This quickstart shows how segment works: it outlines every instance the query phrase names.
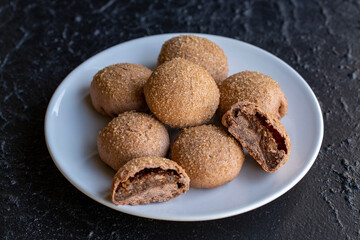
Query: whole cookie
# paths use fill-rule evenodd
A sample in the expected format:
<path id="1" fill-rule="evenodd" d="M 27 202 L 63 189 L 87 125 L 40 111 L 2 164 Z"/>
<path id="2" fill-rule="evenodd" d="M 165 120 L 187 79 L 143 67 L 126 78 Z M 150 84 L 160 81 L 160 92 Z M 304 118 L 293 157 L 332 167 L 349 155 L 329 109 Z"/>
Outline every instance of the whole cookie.
<path id="1" fill-rule="evenodd" d="M 142 157 L 140 158 L 133 159 L 120 168 L 114 177 L 111 190 L 111 197 L 113 202 L 117 205 L 132 205 L 145 204 L 153 202 L 161 202 L 169 200 L 182 194 L 189 190 L 189 185 L 190 179 L 183 169 L 176 163 L 168 159 L 157 157 Z"/>
<path id="2" fill-rule="evenodd" d="M 170 142 L 168 133 L 164 125 L 149 115 L 144 113 L 133 112 L 126 112 L 113 119 L 104 129 L 100 131 L 97 142 L 98 151 L 101 159 L 108 165 L 117 171 L 120 167 L 130 160 L 134 158 L 145 156 L 154 156 L 165 157 L 168 151 Z"/>
<path id="3" fill-rule="evenodd" d="M 244 159 L 244 154 L 242 148 L 239 143 L 220 127 L 212 125 L 204 125 L 186 129 L 178 136 L 172 146 L 171 153 L 171 159 L 183 167 L 190 178 L 191 187 L 198 188 L 215 188 L 233 180 L 240 172 Z"/>
<path id="4" fill-rule="evenodd" d="M 90 95 L 93 106 L 101 114 L 113 117 L 123 112 L 133 110 L 142 111 L 148 109 L 143 94 L 143 87 L 152 72 L 151 70 L 141 65 L 128 63 L 120 63 L 118 64 L 111 65 L 99 71 L 94 77 L 90 87 Z"/>
<path id="5" fill-rule="evenodd" d="M 214 80 L 206 70 L 200 66 L 181 58 L 175 58 L 157 67 L 151 75 L 144 87 L 144 92 L 147 103 L 152 113 L 162 122 L 174 128 L 181 128 L 203 124 L 209 120 L 214 115 L 219 103 L 219 90 Z"/>
<path id="6" fill-rule="evenodd" d="M 158 57 L 158 66 L 174 58 L 179 57 L 186 59 L 203 67 L 209 72 L 214 79 L 217 84 L 218 84 L 226 78 L 228 74 L 229 70 L 227 58 L 225 54 L 221 48 L 216 44 L 208 39 L 192 35 L 180 35 L 180 36 L 172 38 L 164 43 L 162 47 L 161 51 Z"/>
<path id="7" fill-rule="evenodd" d="M 283 125 L 273 116 L 267 113 L 260 107 L 253 103 L 244 101 L 234 104 L 229 111 L 224 114 L 222 120 L 223 124 L 228 130 L 241 144 L 262 167 L 266 172 L 276 172 L 280 167 L 286 163 L 290 155 L 291 148 L 290 139 Z"/>
<path id="8" fill-rule="evenodd" d="M 220 91 L 220 100 L 219 111 L 221 116 L 230 109 L 232 105 L 240 101 L 247 101 L 255 103 L 267 112 L 272 114 L 278 119 L 280 119 L 286 115 L 288 108 L 288 102 L 283 92 L 277 82 L 270 77 L 259 72 L 249 71 L 244 71 L 233 75 L 224 80 L 219 87 Z"/>

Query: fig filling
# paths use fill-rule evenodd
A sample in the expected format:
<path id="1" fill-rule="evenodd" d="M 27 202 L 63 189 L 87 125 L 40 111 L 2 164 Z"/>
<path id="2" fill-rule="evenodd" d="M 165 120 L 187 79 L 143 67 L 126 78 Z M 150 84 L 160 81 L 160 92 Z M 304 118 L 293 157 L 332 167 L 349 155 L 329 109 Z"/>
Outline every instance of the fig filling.
<path id="1" fill-rule="evenodd" d="M 245 115 L 239 111 L 235 111 L 236 121 L 241 121 L 241 119 L 247 119 L 249 128 L 251 129 L 256 133 L 259 138 L 257 141 L 265 159 L 267 165 L 269 169 L 274 169 L 279 164 L 281 160 L 287 153 L 287 148 L 285 143 L 285 139 L 281 135 L 272 125 L 268 123 L 266 117 L 257 112 L 255 115 Z"/>
<path id="2" fill-rule="evenodd" d="M 167 184 L 176 184 L 179 189 L 183 187 L 183 184 L 179 182 L 180 178 L 179 174 L 174 170 L 164 170 L 160 168 L 146 168 L 136 173 L 134 177 L 131 177 L 124 182 L 121 182 L 118 186 L 116 190 L 115 201 L 121 201 L 155 187 L 161 186 Z"/>

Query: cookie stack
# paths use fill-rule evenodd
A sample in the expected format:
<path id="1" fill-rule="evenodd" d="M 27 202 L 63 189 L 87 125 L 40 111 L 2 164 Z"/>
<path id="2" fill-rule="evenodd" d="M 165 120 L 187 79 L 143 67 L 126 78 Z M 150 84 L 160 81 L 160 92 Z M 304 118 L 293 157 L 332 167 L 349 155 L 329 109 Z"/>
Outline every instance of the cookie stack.
<path id="1" fill-rule="evenodd" d="M 286 98 L 278 83 L 270 77 L 258 72 L 246 71 L 227 77 L 229 70 L 227 58 L 223 50 L 210 40 L 192 35 L 181 35 L 164 42 L 158 58 L 158 67 L 153 71 L 139 64 L 124 63 L 114 64 L 103 69 L 95 75 L 90 87 L 90 94 L 93 106 L 101 114 L 114 117 L 106 127 L 100 131 L 97 142 L 98 150 L 101 159 L 117 172 L 114 177 L 111 191 L 112 201 L 117 205 L 129 204 L 134 205 L 166 201 L 186 192 L 190 188 L 215 188 L 232 181 L 240 172 L 245 158 L 243 146 L 266 172 L 275 172 L 288 160 L 290 152 L 290 141 L 285 129 L 279 120 L 286 115 L 288 106 Z M 169 132 L 172 128 L 181 131 L 171 146 Z M 216 115 L 222 119 L 222 126 L 216 126 Z M 167 158 L 171 147 L 170 159 Z"/>

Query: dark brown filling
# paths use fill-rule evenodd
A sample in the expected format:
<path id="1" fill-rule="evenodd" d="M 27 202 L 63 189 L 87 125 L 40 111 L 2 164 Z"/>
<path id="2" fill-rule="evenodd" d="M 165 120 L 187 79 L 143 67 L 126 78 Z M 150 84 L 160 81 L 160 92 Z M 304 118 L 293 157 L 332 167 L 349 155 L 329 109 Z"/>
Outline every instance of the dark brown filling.
<path id="1" fill-rule="evenodd" d="M 280 150 L 284 150 L 285 154 L 287 153 L 287 149 L 286 147 L 285 140 L 280 134 L 273 126 L 266 122 L 266 118 L 265 117 L 261 115 L 257 112 L 255 116 L 259 120 L 261 125 L 263 126 L 271 133 L 277 144 L 277 149 Z"/>
<path id="2" fill-rule="evenodd" d="M 259 146 L 265 159 L 267 165 L 269 169 L 274 169 L 278 165 L 285 154 L 287 154 L 287 148 L 285 142 L 285 140 L 277 130 L 270 124 L 266 121 L 266 117 L 257 112 L 255 115 L 247 115 L 243 114 L 239 111 L 235 111 L 235 116 L 241 116 L 247 119 L 250 128 L 254 130 L 256 134 L 260 135 Z"/>
<path id="3" fill-rule="evenodd" d="M 163 185 L 168 184 L 176 184 L 179 189 L 183 187 L 183 184 L 179 182 L 180 178 L 179 174 L 174 170 L 164 170 L 160 168 L 146 168 L 136 173 L 134 177 L 130 177 L 127 181 L 120 183 L 116 190 L 115 201 L 122 201 L 130 197 L 138 194 L 152 188 Z"/>

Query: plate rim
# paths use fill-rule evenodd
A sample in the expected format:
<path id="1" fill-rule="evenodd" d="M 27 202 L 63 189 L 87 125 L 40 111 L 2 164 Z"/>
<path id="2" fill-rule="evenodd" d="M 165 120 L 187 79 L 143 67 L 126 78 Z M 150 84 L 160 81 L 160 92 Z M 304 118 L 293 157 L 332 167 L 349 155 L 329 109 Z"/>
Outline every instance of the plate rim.
<path id="1" fill-rule="evenodd" d="M 287 63 L 275 55 L 261 48 L 246 42 L 232 38 L 218 35 L 199 33 L 193 33 L 184 32 L 180 33 L 167 33 L 141 37 L 122 42 L 105 49 L 88 58 L 72 70 L 61 82 L 55 90 L 51 97 L 45 113 L 44 130 L 45 140 L 48 151 L 55 165 L 65 178 L 76 188 L 81 192 L 90 198 L 114 210 L 135 216 L 160 220 L 186 222 L 199 221 L 203 221 L 219 219 L 241 214 L 253 210 L 273 201 L 283 195 L 297 184 L 308 172 L 316 160 L 322 144 L 324 133 L 324 126 L 322 113 L 320 105 L 312 89 L 300 74 Z M 53 108 L 66 83 L 72 79 L 70 77 L 75 70 L 100 55 L 112 50 L 120 45 L 129 44 L 132 42 L 148 38 L 169 37 L 180 35 L 186 35 L 191 34 L 202 37 L 213 37 L 221 39 L 222 38 L 229 40 L 238 42 L 263 53 L 271 57 L 279 63 L 283 65 L 300 79 L 302 83 L 310 94 L 312 102 L 315 106 L 318 119 L 317 125 L 318 123 L 320 125 L 318 138 L 316 140 L 315 146 L 311 154 L 310 160 L 291 182 L 281 189 L 259 201 L 249 204 L 245 207 L 234 210 L 229 210 L 219 213 L 214 214 L 180 218 L 175 216 L 162 217 L 158 217 L 145 213 L 139 214 L 126 209 L 121 209 L 114 205 L 112 203 L 98 197 L 92 195 L 83 189 L 70 178 L 66 172 L 62 170 L 53 153 L 49 141 L 49 126 L 51 111 Z"/>

